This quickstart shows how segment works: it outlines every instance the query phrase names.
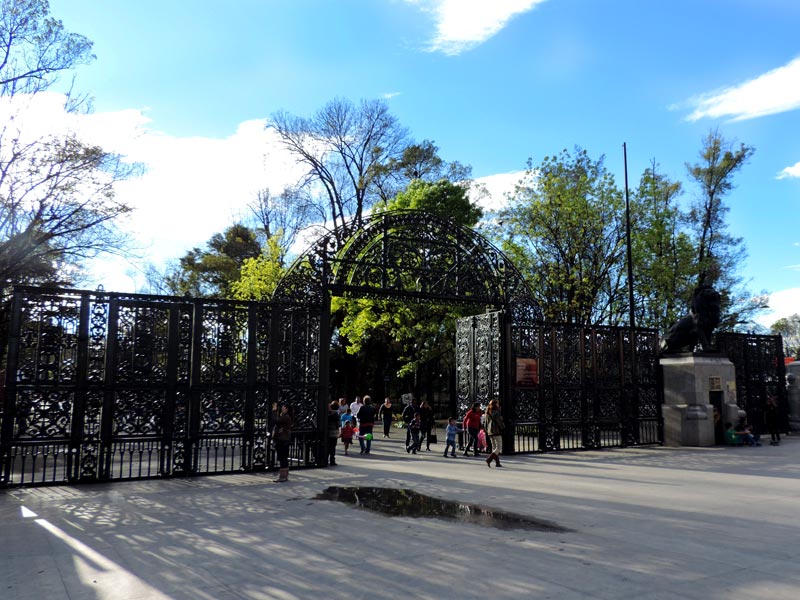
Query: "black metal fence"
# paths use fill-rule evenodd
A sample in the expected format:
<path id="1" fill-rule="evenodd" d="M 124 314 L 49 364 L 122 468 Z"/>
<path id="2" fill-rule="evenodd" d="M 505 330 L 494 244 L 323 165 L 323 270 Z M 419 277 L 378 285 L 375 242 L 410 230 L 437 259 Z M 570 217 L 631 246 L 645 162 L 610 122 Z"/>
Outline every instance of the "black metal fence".
<path id="1" fill-rule="evenodd" d="M 517 453 L 658 444 L 663 442 L 663 426 L 661 414 L 662 395 L 657 358 L 658 332 L 650 329 L 637 329 L 634 337 L 628 327 L 589 327 L 566 325 L 504 323 L 504 314 L 494 312 L 460 320 L 457 329 L 457 385 L 459 409 L 463 414 L 472 402 L 477 401 L 484 405 L 492 398 L 504 398 L 503 413 L 511 427 L 505 446 Z"/>
<path id="2" fill-rule="evenodd" d="M 79 291 L 20 288 L 14 294 L 9 335 L 5 396 L 0 417 L 0 485 L 16 485 L 117 480 L 263 470 L 275 465 L 270 445 L 271 403 L 281 397 L 279 388 L 269 382 L 287 378 L 292 369 L 269 358 L 270 339 L 283 331 L 269 304 Z M 291 458 L 295 466 L 315 465 L 320 440 L 315 426 L 304 419 L 295 434 Z M 283 326 L 294 321 L 281 317 Z M 291 353 L 282 352 L 287 362 Z"/>
<path id="3" fill-rule="evenodd" d="M 777 402 L 783 431 L 788 431 L 789 427 L 788 419 L 789 411 L 785 372 L 785 365 L 782 336 L 776 335 L 763 335 L 732 333 L 720 333 L 715 337 L 719 351 L 730 359 L 736 370 L 736 389 L 737 405 L 747 413 L 748 420 L 758 435 L 767 431 L 764 421 L 765 404 L 768 397 L 774 397 Z"/>
<path id="4" fill-rule="evenodd" d="M 275 464 L 270 438 L 273 402 L 287 402 L 295 406 L 296 422 L 291 453 L 292 466 L 316 466 L 324 456 L 324 391 L 320 344 L 325 335 L 318 307 L 68 290 L 16 289 L 11 312 L 4 398 L 0 402 L 0 486 L 106 481 L 266 470 Z M 510 425 L 506 447 L 516 452 L 587 449 L 662 443 L 661 390 L 657 354 L 658 333 L 654 330 L 619 328 L 505 322 L 502 311 L 461 319 L 456 330 L 458 408 L 463 412 L 470 403 L 502 396 Z M 717 345 L 736 365 L 738 402 L 759 428 L 766 398 L 773 394 L 788 414 L 781 337 L 720 333 Z"/>

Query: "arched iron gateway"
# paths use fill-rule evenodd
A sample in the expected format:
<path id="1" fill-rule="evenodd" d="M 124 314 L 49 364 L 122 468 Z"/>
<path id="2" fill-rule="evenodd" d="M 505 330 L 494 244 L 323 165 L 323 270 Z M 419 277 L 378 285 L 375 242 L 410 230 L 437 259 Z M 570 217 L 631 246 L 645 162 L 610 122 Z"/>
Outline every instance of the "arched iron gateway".
<path id="1" fill-rule="evenodd" d="M 293 264 L 269 303 L 242 302 L 80 291 L 19 288 L 15 293 L 10 326 L 5 395 L 0 432 L 1 484 L 14 485 L 159 477 L 266 469 L 274 464 L 268 441 L 271 403 L 291 402 L 298 418 L 292 454 L 295 465 L 323 464 L 328 383 L 331 295 L 372 297 L 473 306 L 485 313 L 459 321 L 457 328 L 457 386 L 460 409 L 472 401 L 500 397 L 510 424 L 508 447 L 519 452 L 659 442 L 660 438 L 660 404 L 656 382 L 656 331 L 576 327 L 544 325 L 541 311 L 516 268 L 494 245 L 474 231 L 418 210 L 378 213 L 366 219 L 343 247 L 336 248 L 337 231 L 324 236 Z"/>

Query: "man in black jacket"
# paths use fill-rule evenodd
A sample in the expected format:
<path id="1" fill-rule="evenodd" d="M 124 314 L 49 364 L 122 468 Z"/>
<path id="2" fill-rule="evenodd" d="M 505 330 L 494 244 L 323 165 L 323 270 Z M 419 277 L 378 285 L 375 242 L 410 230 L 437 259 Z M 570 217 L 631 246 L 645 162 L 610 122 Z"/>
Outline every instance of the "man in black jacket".
<path id="1" fill-rule="evenodd" d="M 414 420 L 415 414 L 419 413 L 420 407 L 419 400 L 415 398 L 412 398 L 411 403 L 405 407 L 402 413 L 402 418 L 406 426 L 406 448 L 410 447 L 411 439 L 411 434 L 409 428 L 409 424 Z"/>
<path id="2" fill-rule="evenodd" d="M 364 404 L 361 407 L 358 414 L 359 428 L 359 442 L 361 449 L 361 454 L 368 454 L 370 453 L 373 428 L 376 416 L 376 412 L 370 396 L 365 396 L 363 400 Z"/>

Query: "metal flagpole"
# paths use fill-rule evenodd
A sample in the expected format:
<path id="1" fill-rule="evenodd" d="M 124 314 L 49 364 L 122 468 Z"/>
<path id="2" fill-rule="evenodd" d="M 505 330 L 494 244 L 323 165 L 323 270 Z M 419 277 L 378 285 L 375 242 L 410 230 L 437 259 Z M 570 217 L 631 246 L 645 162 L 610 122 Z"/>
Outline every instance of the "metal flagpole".
<path id="1" fill-rule="evenodd" d="M 633 280 L 632 249 L 629 194 L 627 160 L 627 150 L 626 143 L 623 143 L 625 192 L 626 224 L 628 289 L 629 301 L 629 314 L 631 355 L 631 378 L 632 388 L 627 408 L 628 438 L 632 443 L 639 443 L 639 399 L 635 320 Z"/>

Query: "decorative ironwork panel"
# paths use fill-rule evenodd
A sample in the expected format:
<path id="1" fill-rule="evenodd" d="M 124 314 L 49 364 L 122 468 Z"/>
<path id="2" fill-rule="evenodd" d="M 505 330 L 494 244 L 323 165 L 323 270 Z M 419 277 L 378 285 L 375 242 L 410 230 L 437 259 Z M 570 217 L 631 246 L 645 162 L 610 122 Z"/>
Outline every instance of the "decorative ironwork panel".
<path id="1" fill-rule="evenodd" d="M 17 397 L 16 414 L 14 433 L 14 439 L 46 440 L 67 439 L 70 433 L 74 393 L 69 391 L 60 391 L 41 389 L 23 389 L 19 390 Z"/>
<path id="2" fill-rule="evenodd" d="M 227 304 L 213 304 L 206 302 L 203 306 L 202 336 L 200 341 L 201 359 L 201 368 L 200 381 L 205 384 L 244 384 L 247 380 L 247 352 L 248 320 L 247 307 Z"/>
<path id="3" fill-rule="evenodd" d="M 102 296 L 96 296 L 91 299 L 88 347 L 88 359 L 87 380 L 88 384 L 99 384 L 103 382 L 105 377 L 106 353 L 106 346 L 108 331 L 108 301 Z"/>
<path id="4" fill-rule="evenodd" d="M 256 308 L 257 322 L 255 334 L 255 365 L 256 371 L 254 375 L 255 382 L 262 384 L 266 384 L 269 379 L 270 341 L 272 310 L 268 304 L 260 303 Z"/>
<path id="5" fill-rule="evenodd" d="M 254 420 L 253 450 L 252 455 L 253 467 L 256 469 L 265 469 L 268 465 L 270 415 L 271 409 L 269 395 L 266 390 L 258 390 L 255 395 Z"/>
<path id="6" fill-rule="evenodd" d="M 456 379 L 457 411 L 459 415 L 465 414 L 469 407 L 472 395 L 472 380 L 474 371 L 472 362 L 473 352 L 473 319 L 469 317 L 456 320 L 456 341 L 455 345 L 456 365 Z"/>
<path id="7" fill-rule="evenodd" d="M 582 380 L 581 375 L 582 356 L 581 347 L 581 329 L 565 326 L 556 326 L 554 332 L 552 354 L 554 358 L 554 379 L 559 385 L 572 386 L 579 386 Z"/>
<path id="8" fill-rule="evenodd" d="M 594 408 L 597 421 L 619 422 L 622 417 L 621 389 L 618 387 L 614 389 L 599 390 L 596 394 L 596 403 Z"/>
<path id="9" fill-rule="evenodd" d="M 21 310 L 20 346 L 17 375 L 17 384 L 46 385 L 54 386 L 74 384 L 76 378 L 80 299 L 76 297 L 61 297 L 49 294 L 40 297 L 26 298 Z"/>
<path id="10" fill-rule="evenodd" d="M 501 379 L 502 317 L 498 311 L 459 319 L 457 323 L 457 339 L 456 348 L 457 362 L 456 371 L 459 415 L 463 415 L 475 401 L 485 406 L 490 400 L 501 396 Z"/>
<path id="11" fill-rule="evenodd" d="M 163 414 L 165 403 L 165 395 L 164 390 L 138 390 L 120 390 L 115 394 L 114 401 L 112 435 L 116 437 L 125 436 L 163 436 Z"/>
<path id="12" fill-rule="evenodd" d="M 100 462 L 101 448 L 101 438 L 103 395 L 100 391 L 91 391 L 87 394 L 81 434 L 78 478 L 85 481 L 97 479 Z"/>
<path id="13" fill-rule="evenodd" d="M 500 376 L 499 369 L 500 335 L 500 326 L 499 313 L 489 313 L 473 317 L 475 324 L 474 331 L 474 349 L 475 357 L 474 362 L 476 374 L 474 385 L 473 402 L 477 401 L 486 406 L 491 399 L 498 397 Z"/>
<path id="14" fill-rule="evenodd" d="M 186 474 L 190 473 L 190 465 L 188 461 L 189 437 L 189 419 L 191 398 L 189 392 L 180 390 L 176 392 L 174 402 L 174 427 L 172 436 L 172 440 L 167 440 L 167 446 L 171 445 L 172 451 L 172 472 L 176 474 Z"/>
<path id="15" fill-rule="evenodd" d="M 735 365 L 737 401 L 739 408 L 746 411 L 749 421 L 757 432 L 765 431 L 763 420 L 764 407 L 768 397 L 773 396 L 777 401 L 782 418 L 784 430 L 788 430 L 788 398 L 786 386 L 783 344 L 781 336 L 729 333 L 717 333 L 716 338 L 717 348 Z"/>
<path id="16" fill-rule="evenodd" d="M 168 335 L 169 309 L 165 307 L 124 303 L 118 309 L 117 331 L 116 366 L 115 381 L 121 384 L 128 382 L 158 384 L 166 384 L 167 380 L 166 370 L 169 340 Z"/>
<path id="17" fill-rule="evenodd" d="M 277 320 L 277 337 L 271 351 L 271 357 L 276 363 L 276 375 L 277 401 L 291 405 L 294 413 L 295 428 L 317 430 L 320 415 L 318 406 L 320 383 L 320 368 L 322 307 L 313 305 L 300 306 L 290 305 L 280 305 L 279 316 L 274 316 Z"/>
<path id="18" fill-rule="evenodd" d="M 217 434 L 224 433 L 242 433 L 245 427 L 244 416 L 245 400 L 243 392 L 237 390 L 233 391 L 213 390 L 200 393 L 200 430 L 201 434 L 213 433 Z"/>
<path id="19" fill-rule="evenodd" d="M 555 416 L 557 421 L 571 421 L 580 422 L 583 417 L 583 409 L 584 403 L 580 388 L 576 389 L 560 388 L 557 394 L 557 413 Z"/>
<path id="20" fill-rule="evenodd" d="M 594 385 L 601 387 L 616 387 L 620 385 L 622 364 L 620 360 L 621 356 L 630 356 L 623 353 L 620 347 L 620 329 L 614 328 L 597 327 L 587 330 L 593 347 L 587 349 L 590 357 L 588 364 L 592 369 L 590 379 Z"/>

